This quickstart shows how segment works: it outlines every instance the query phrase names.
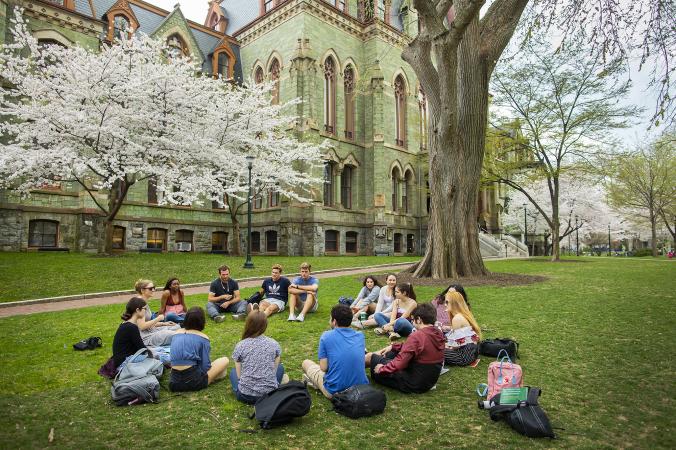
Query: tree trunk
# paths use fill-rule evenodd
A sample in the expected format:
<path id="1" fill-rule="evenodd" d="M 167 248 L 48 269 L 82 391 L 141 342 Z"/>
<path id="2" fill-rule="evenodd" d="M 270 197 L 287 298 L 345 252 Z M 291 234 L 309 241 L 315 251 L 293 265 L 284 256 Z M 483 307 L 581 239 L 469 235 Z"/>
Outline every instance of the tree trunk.
<path id="1" fill-rule="evenodd" d="M 129 182 L 125 179 L 123 180 L 119 179 L 114 182 L 112 187 L 108 193 L 108 209 L 104 223 L 104 254 L 111 255 L 113 252 L 112 244 L 114 227 L 113 222 L 120 209 L 129 189 L 134 182 Z"/>
<path id="2" fill-rule="evenodd" d="M 103 249 L 103 253 L 110 256 L 113 252 L 112 244 L 113 236 L 113 219 L 110 219 L 107 217 L 104 222 L 104 236 Z"/>
<path id="3" fill-rule="evenodd" d="M 240 223 L 235 214 L 235 216 L 232 218 L 233 232 L 233 236 L 232 255 L 237 256 L 241 256 L 241 236 Z"/>
<path id="4" fill-rule="evenodd" d="M 459 89 L 453 105 L 444 105 L 438 110 L 432 107 L 429 138 L 429 172 L 431 207 L 429 217 L 426 252 L 414 273 L 414 277 L 453 278 L 464 276 L 484 276 L 489 273 L 484 264 L 480 251 L 477 221 L 477 200 L 484 152 L 488 95 L 488 71 L 480 56 L 480 41 L 478 17 L 468 27 L 458 50 L 457 76 Z"/>
<path id="5" fill-rule="evenodd" d="M 559 238 L 560 225 L 558 221 L 558 217 L 554 219 L 554 226 L 551 231 L 552 241 L 552 254 L 551 261 L 556 262 L 560 261 L 560 236 Z"/>
<path id="6" fill-rule="evenodd" d="M 651 238 L 652 240 L 652 254 L 653 258 L 658 256 L 657 252 L 656 231 L 656 221 L 657 223 L 656 217 L 652 208 L 650 210 Z"/>

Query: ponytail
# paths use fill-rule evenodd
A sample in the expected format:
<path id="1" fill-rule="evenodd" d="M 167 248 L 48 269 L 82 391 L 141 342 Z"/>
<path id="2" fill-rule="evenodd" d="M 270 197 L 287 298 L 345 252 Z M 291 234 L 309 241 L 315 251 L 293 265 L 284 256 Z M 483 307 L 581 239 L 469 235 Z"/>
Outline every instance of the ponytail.
<path id="1" fill-rule="evenodd" d="M 132 297 L 129 301 L 126 306 L 125 312 L 122 314 L 121 319 L 125 321 L 129 320 L 133 316 L 137 309 L 143 308 L 147 305 L 146 301 L 139 297 Z"/>

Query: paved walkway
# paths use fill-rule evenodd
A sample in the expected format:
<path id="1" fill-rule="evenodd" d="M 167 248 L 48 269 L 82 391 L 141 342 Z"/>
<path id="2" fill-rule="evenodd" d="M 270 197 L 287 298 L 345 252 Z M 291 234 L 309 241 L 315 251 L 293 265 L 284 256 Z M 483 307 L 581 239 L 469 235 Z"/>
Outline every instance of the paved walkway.
<path id="1" fill-rule="evenodd" d="M 40 300 L 40 303 L 22 302 L 11 302 L 14 304 L 0 307 L 0 318 L 19 315 L 68 310 L 94 306 L 114 304 L 125 304 L 131 296 L 130 292 L 118 295 L 100 296 L 93 298 L 81 298 L 73 300 L 60 300 L 48 301 L 48 299 Z M 340 269 L 325 271 L 317 271 L 312 273 L 320 278 L 327 278 L 370 273 L 379 273 L 391 271 L 400 271 L 412 262 L 373 266 L 348 269 Z M 186 295 L 208 294 L 209 283 L 203 285 L 184 288 Z M 259 286 L 265 276 L 238 281 L 240 288 L 254 287 Z M 296 274 L 288 274 L 292 276 Z"/>

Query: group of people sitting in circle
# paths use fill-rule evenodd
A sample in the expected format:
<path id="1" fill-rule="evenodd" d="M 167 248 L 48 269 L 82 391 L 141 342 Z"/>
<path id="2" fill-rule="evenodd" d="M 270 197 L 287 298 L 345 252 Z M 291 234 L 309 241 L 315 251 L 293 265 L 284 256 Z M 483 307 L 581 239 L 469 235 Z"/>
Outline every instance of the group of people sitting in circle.
<path id="1" fill-rule="evenodd" d="M 289 305 L 289 321 L 303 322 L 306 314 L 317 311 L 319 281 L 311 275 L 311 265 L 302 263 L 300 276 L 291 281 L 282 276 L 282 267 L 274 264 L 271 276 L 262 282 L 258 304 L 241 299 L 238 283 L 231 278 L 228 266 L 218 267 L 219 276 L 210 286 L 206 311 L 198 306 L 187 309 L 184 292 L 177 277 L 168 280 L 162 292 L 160 310 L 154 315 L 147 304 L 156 289 L 152 280 L 139 280 L 135 286 L 137 294 L 128 303 L 113 342 L 113 359 L 118 372 L 139 349 L 170 346 L 168 364 L 172 368 L 168 388 L 175 392 L 200 390 L 217 380 L 229 377 L 234 395 L 241 402 L 252 405 L 261 397 L 289 380 L 281 360 L 281 347 L 277 341 L 265 335 L 269 316 L 282 311 Z M 395 274 L 389 274 L 383 287 L 373 275 L 363 279 L 363 287 L 350 307 L 341 303 L 332 307 L 330 314 L 330 330 L 320 335 L 317 362 L 307 359 L 302 364 L 303 380 L 330 398 L 336 393 L 355 385 L 369 383 L 365 370 L 369 370 L 371 381 L 409 393 L 424 393 L 435 386 L 444 366 L 467 366 L 477 359 L 481 331 L 470 309 L 466 294 L 462 286 L 452 284 L 428 303 L 418 303 L 411 283 L 398 283 Z M 230 359 L 224 356 L 211 361 L 210 339 L 204 332 L 207 314 L 217 323 L 223 322 L 225 313 L 232 313 L 235 320 L 246 319 L 241 340 L 235 345 L 232 355 L 233 366 L 228 373 Z M 375 327 L 376 334 L 389 336 L 391 344 L 375 352 L 367 352 L 363 331 L 366 327 Z M 394 342 L 405 336 L 406 342 Z"/>

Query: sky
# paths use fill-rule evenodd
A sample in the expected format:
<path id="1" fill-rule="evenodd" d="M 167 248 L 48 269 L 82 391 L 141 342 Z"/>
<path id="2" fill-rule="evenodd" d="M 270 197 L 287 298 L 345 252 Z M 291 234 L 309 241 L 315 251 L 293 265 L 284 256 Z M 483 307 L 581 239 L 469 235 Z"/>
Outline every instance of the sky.
<path id="1" fill-rule="evenodd" d="M 632 103 L 645 109 L 643 116 L 636 119 L 633 127 L 622 130 L 615 131 L 616 135 L 628 149 L 640 142 L 645 142 L 646 135 L 656 136 L 665 128 L 661 126 L 653 129 L 649 132 L 647 130 L 650 124 L 649 120 L 656 106 L 656 93 L 648 89 L 651 68 L 648 64 L 639 72 L 638 67 L 638 57 L 630 62 L 630 68 L 629 73 L 631 77 L 633 86 L 630 94 L 626 100 L 627 103 Z M 208 0 L 147 0 L 151 3 L 167 10 L 172 10 L 178 2 L 184 15 L 189 19 L 199 23 L 204 23 L 208 7 Z"/>

